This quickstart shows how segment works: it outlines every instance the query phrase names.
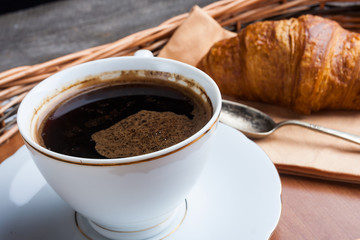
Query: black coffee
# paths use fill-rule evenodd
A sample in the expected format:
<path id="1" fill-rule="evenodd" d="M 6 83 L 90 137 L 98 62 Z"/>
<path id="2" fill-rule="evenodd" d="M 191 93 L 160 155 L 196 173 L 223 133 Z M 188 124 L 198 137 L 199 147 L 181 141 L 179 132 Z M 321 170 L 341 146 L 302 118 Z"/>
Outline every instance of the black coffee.
<path id="1" fill-rule="evenodd" d="M 134 156 L 156 151 L 173 145 L 193 135 L 208 122 L 212 114 L 211 104 L 192 91 L 174 83 L 161 84 L 150 81 L 143 82 L 135 81 L 136 83 L 124 83 L 116 85 L 105 86 L 89 91 L 85 91 L 72 98 L 65 101 L 52 111 L 41 125 L 40 134 L 40 140 L 45 147 L 56 152 L 73 156 L 91 158 L 110 158 Z"/>

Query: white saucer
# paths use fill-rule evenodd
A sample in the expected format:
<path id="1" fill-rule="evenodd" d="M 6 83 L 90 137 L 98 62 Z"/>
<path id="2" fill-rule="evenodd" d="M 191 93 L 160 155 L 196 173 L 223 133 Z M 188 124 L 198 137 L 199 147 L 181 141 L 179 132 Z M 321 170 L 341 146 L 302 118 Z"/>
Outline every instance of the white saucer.
<path id="1" fill-rule="evenodd" d="M 235 239 L 269 239 L 279 220 L 281 211 L 281 185 L 279 176 L 272 162 L 258 146 L 236 130 L 219 123 L 214 144 L 208 164 L 199 181 L 187 198 L 187 211 L 184 220 L 179 228 L 165 239 L 175 240 L 224 239 L 230 240 Z M 22 147 L 12 156 L 0 165 L 0 239 L 12 240 L 29 239 L 76 240 L 87 239 L 79 230 L 75 222 L 75 213 L 47 184 L 31 159 L 26 149 Z"/>

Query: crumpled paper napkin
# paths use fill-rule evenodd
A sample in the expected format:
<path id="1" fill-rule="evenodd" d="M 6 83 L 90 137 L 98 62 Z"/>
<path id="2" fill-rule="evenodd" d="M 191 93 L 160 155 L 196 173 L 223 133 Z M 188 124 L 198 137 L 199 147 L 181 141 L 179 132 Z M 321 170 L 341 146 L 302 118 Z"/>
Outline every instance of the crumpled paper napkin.
<path id="1" fill-rule="evenodd" d="M 267 154 L 280 172 L 332 180 L 360 183 L 360 145 L 359 145 L 297 126 L 287 126 L 279 129 L 270 136 L 263 139 L 254 140 Z M 211 46 L 219 40 L 235 36 L 236 34 L 228 31 L 221 27 L 217 22 L 198 6 L 194 6 L 189 16 L 176 31 L 167 44 L 162 50 L 159 55 L 161 57 L 169 58 L 181 61 L 195 66 L 200 59 L 206 54 Z M 276 122 L 288 119 L 296 119 L 323 126 L 336 129 L 358 135 L 360 135 L 360 112 L 350 111 L 324 111 L 310 115 L 301 115 L 280 107 L 261 103 L 241 101 L 237 99 L 230 99 L 243 103 L 256 108 L 270 115 Z M 227 96 L 222 96 L 226 99 L 229 99 Z"/>

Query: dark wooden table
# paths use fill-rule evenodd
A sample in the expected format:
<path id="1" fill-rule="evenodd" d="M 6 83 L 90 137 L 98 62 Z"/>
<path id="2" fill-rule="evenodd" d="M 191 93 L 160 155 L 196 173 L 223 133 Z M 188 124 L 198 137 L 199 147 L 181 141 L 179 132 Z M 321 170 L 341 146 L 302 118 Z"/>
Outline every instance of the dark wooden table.
<path id="1" fill-rule="evenodd" d="M 100 1 L 94 0 L 74 0 L 70 1 L 57 1 L 25 10 L 0 15 L 0 71 L 22 65 L 31 65 L 70 53 L 91 47 L 111 42 L 135 32 L 155 26 L 168 19 L 179 14 L 189 11 L 194 4 L 204 6 L 212 2 L 208 0 L 193 0 L 171 1 L 162 0 L 136 1 L 125 0 L 121 1 L 113 0 Z M 279 224 L 271 238 L 272 240 L 317 239 L 335 240 L 344 239 L 360 239 L 360 185 L 325 181 L 281 174 L 283 208 Z M 23 143 L 18 133 L 9 141 L 0 147 L 0 162 L 15 152 Z"/>

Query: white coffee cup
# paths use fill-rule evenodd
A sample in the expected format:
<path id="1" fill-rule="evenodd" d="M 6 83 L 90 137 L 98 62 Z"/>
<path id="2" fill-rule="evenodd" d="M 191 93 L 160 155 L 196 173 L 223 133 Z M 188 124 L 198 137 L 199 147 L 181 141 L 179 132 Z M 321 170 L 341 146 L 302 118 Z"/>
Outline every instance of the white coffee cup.
<path id="1" fill-rule="evenodd" d="M 210 139 L 216 127 L 221 107 L 221 96 L 218 87 L 210 77 L 195 67 L 173 60 L 155 57 L 150 57 L 150 51 L 140 51 L 134 56 L 103 59 L 82 64 L 66 69 L 44 80 L 31 90 L 21 103 L 18 113 L 17 119 L 20 132 L 38 168 L 51 187 L 77 212 L 89 220 L 90 225 L 98 232 L 106 237 L 114 239 L 143 239 L 158 235 L 173 225 L 172 221 L 176 221 L 175 213 L 183 205 L 187 195 L 191 190 L 204 168 L 211 143 Z M 213 109 L 213 113 L 210 119 L 203 128 L 187 139 L 168 148 L 155 152 L 132 157 L 111 159 L 98 159 L 82 158 L 64 155 L 49 150 L 41 146 L 37 141 L 35 136 L 41 122 L 49 108 L 53 108 L 77 83 L 90 75 L 98 75 L 107 72 L 111 73 L 123 70 L 145 70 L 143 69 L 179 74 L 193 80 L 202 87 L 211 102 Z"/>

